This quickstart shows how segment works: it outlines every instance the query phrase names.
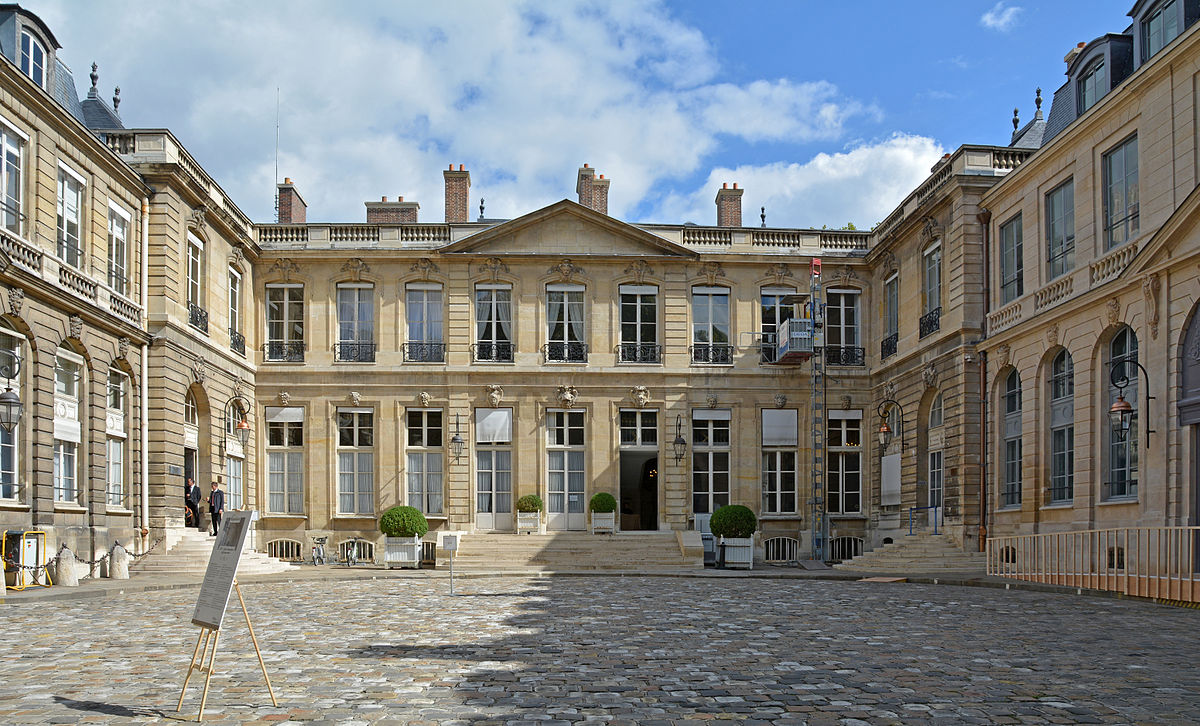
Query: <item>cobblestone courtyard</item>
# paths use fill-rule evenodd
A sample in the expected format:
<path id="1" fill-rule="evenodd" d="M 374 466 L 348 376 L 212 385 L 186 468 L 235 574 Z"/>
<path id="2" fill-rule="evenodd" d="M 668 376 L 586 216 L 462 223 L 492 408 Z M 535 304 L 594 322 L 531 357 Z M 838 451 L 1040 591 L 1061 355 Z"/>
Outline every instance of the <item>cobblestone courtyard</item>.
<path id="1" fill-rule="evenodd" d="M 272 709 L 235 599 L 226 617 L 205 723 L 563 723 L 598 719 L 616 723 L 1195 723 L 1200 716 L 1200 674 L 1195 655 L 1200 612 L 1132 601 L 948 586 L 727 578 L 554 577 L 460 579 L 451 598 L 446 580 L 310 581 L 246 585 L 244 590 L 280 703 Z M 0 678 L 0 724 L 164 722 L 195 715 L 200 689 L 191 688 L 183 715 L 173 712 L 198 629 L 189 624 L 196 589 L 129 594 L 105 600 L 50 602 L 0 608 L 0 633 L 8 646 Z"/>

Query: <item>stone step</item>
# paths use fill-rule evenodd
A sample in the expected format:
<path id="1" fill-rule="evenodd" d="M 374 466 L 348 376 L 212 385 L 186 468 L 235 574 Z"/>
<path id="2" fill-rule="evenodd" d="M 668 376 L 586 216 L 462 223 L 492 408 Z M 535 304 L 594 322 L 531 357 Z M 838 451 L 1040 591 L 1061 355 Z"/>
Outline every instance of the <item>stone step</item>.
<path id="1" fill-rule="evenodd" d="M 907 573 L 969 571 L 983 571 L 987 565 L 983 553 L 964 552 L 944 534 L 921 533 L 904 537 L 860 556 L 834 565 L 835 569 L 862 572 L 900 574 Z"/>

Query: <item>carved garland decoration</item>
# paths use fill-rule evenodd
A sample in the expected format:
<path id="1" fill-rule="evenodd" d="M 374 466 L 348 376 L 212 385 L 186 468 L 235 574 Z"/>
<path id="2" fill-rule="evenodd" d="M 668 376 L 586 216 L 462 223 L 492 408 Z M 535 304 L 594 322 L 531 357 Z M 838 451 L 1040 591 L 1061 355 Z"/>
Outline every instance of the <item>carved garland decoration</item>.
<path id="1" fill-rule="evenodd" d="M 1150 273 L 1143 281 L 1142 287 L 1147 309 L 1147 320 L 1149 324 L 1152 339 L 1157 339 L 1160 319 L 1158 305 L 1158 298 L 1161 287 L 1161 279 L 1157 273 Z"/>
<path id="2" fill-rule="evenodd" d="M 477 273 L 481 275 L 490 275 L 491 281 L 494 282 L 498 281 L 500 273 L 509 273 L 509 268 L 500 258 L 492 257 L 481 263 L 477 266 Z"/>
<path id="3" fill-rule="evenodd" d="M 284 281 L 290 280 L 292 274 L 300 272 L 300 268 L 291 259 L 285 258 L 279 258 L 274 262 L 269 270 L 270 275 L 280 275 Z"/>
<path id="4" fill-rule="evenodd" d="M 354 281 L 360 281 L 363 274 L 370 272 L 370 267 L 363 259 L 355 257 L 350 259 L 341 267 L 341 271 L 350 273 Z"/>
<path id="5" fill-rule="evenodd" d="M 647 275 L 654 275 L 653 271 L 649 264 L 644 260 L 639 259 L 624 269 L 624 274 L 632 275 L 638 284 L 643 283 Z"/>
<path id="6" fill-rule="evenodd" d="M 410 272 L 415 272 L 420 274 L 422 278 L 429 278 L 434 273 L 440 272 L 439 266 L 429 258 L 419 258 L 410 268 Z"/>

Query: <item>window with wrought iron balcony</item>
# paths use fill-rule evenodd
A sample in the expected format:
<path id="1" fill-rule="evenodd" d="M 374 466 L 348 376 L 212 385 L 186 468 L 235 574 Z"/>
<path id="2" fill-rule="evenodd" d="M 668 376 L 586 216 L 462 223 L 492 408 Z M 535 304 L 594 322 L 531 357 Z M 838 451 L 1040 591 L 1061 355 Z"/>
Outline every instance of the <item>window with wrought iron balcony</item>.
<path id="1" fill-rule="evenodd" d="M 940 329 L 940 319 L 942 308 L 939 306 L 928 312 L 920 318 L 919 327 L 919 337 L 924 337 Z"/>
<path id="2" fill-rule="evenodd" d="M 621 363 L 647 363 L 656 364 L 662 361 L 662 346 L 655 343 L 629 342 L 621 342 L 619 346 L 619 355 Z"/>
<path id="3" fill-rule="evenodd" d="M 481 340 L 472 345 L 473 361 L 478 362 L 514 362 L 514 347 L 511 342 L 495 340 L 491 341 Z"/>
<path id="4" fill-rule="evenodd" d="M 376 344 L 372 341 L 350 340 L 342 340 L 335 345 L 335 360 L 339 362 L 349 362 L 366 363 L 375 361 Z"/>
<path id="5" fill-rule="evenodd" d="M 586 363 L 588 359 L 588 347 L 585 343 L 569 341 L 548 342 L 543 348 L 544 360 L 549 362 Z"/>
<path id="6" fill-rule="evenodd" d="M 188 319 L 189 325 L 206 334 L 208 333 L 208 321 L 209 315 L 207 311 L 194 302 L 188 301 Z"/>
<path id="7" fill-rule="evenodd" d="M 266 361 L 277 362 L 303 362 L 305 358 L 305 344 L 303 340 L 269 340 L 264 347 Z"/>
<path id="8" fill-rule="evenodd" d="M 409 341 L 403 345 L 404 362 L 429 363 L 445 363 L 446 343 L 438 341 Z"/>
<path id="9" fill-rule="evenodd" d="M 691 359 L 693 363 L 728 365 L 733 363 L 733 345 L 725 343 L 698 343 L 691 346 Z"/>

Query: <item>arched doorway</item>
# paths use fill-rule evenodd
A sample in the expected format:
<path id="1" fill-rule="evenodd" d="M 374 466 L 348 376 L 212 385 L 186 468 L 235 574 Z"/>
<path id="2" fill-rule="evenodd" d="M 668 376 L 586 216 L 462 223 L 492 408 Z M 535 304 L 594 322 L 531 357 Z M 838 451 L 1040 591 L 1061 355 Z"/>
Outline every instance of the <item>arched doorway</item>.
<path id="1" fill-rule="evenodd" d="M 1190 468 L 1185 477 L 1188 482 L 1188 497 L 1190 504 L 1188 511 L 1188 525 L 1200 526 L 1200 313 L 1200 303 L 1193 310 L 1180 349 L 1181 390 L 1178 405 L 1179 425 L 1186 428 L 1190 453 L 1189 458 Z M 1196 551 L 1193 561 L 1200 572 L 1200 536 L 1194 539 Z"/>

